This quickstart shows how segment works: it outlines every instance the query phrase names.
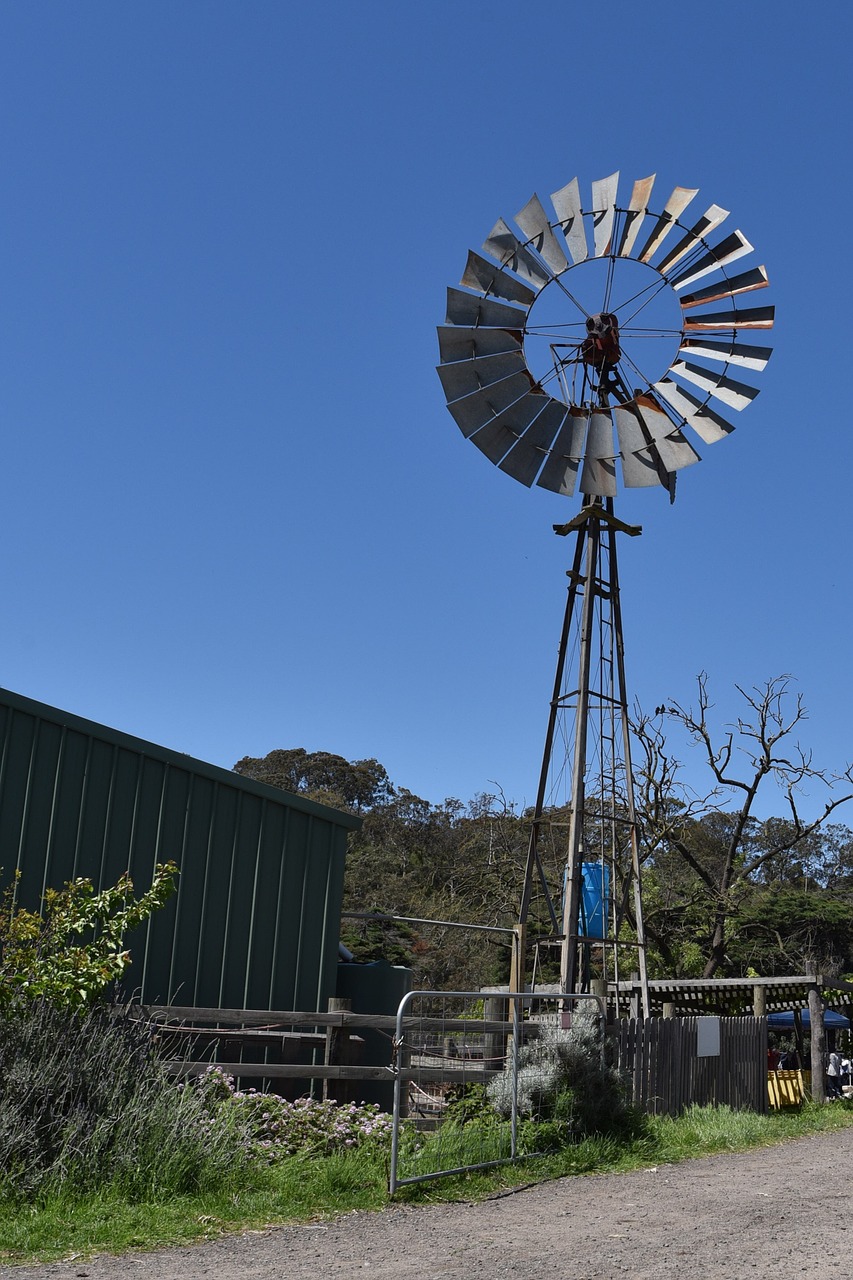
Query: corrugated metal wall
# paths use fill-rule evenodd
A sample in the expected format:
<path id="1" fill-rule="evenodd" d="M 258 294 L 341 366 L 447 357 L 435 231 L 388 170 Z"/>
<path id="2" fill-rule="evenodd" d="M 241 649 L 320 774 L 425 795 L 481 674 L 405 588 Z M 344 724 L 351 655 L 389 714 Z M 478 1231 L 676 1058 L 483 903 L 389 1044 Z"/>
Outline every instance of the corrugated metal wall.
<path id="1" fill-rule="evenodd" d="M 146 1001 L 203 1006 L 320 1010 L 335 990 L 346 837 L 361 820 L 0 689 L 0 865 L 4 885 L 17 867 L 21 873 L 21 903 L 35 908 L 46 889 L 83 875 L 104 888 L 129 869 L 138 893 L 150 886 L 154 864 L 172 859 L 181 867 L 177 895 L 129 940 L 133 959 L 127 985 Z"/>

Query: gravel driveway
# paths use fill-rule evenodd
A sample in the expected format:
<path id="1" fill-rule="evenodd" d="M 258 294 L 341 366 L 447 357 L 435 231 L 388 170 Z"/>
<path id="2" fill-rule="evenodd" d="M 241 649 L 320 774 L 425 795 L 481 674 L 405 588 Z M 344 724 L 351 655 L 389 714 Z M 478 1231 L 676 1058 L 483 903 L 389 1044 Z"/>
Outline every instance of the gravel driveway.
<path id="1" fill-rule="evenodd" d="M 32 1267 L 7 1267 L 1 1275 L 17 1280 L 248 1280 L 321 1280 L 366 1275 L 373 1280 L 595 1280 L 630 1277 L 639 1280 L 741 1280 L 745 1277 L 801 1278 L 845 1276 L 853 1270 L 850 1181 L 853 1168 L 852 1128 L 745 1153 L 711 1157 L 619 1175 L 566 1178 L 480 1203 L 425 1207 L 393 1206 L 379 1213 L 352 1213 L 330 1224 L 275 1228 L 178 1249 Z"/>

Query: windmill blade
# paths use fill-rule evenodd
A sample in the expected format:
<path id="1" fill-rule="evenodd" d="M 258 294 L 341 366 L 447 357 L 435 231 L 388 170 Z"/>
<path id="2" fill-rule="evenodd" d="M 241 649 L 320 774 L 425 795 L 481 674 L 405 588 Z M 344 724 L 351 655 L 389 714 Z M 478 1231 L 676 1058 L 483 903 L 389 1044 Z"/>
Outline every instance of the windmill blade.
<path id="1" fill-rule="evenodd" d="M 775 306 L 711 313 L 684 318 L 684 331 L 693 331 L 697 330 L 758 328 L 769 329 L 774 325 Z"/>
<path id="2" fill-rule="evenodd" d="M 672 434 L 673 422 L 649 396 L 642 396 L 642 406 L 634 402 L 628 405 L 614 406 L 613 411 L 620 451 L 623 479 L 626 487 L 646 487 L 658 484 L 669 489 L 668 470 L 657 448 L 656 441 Z"/>
<path id="3" fill-rule="evenodd" d="M 713 396 L 739 411 L 746 407 L 759 393 L 758 389 L 730 378 L 723 374 L 708 370 L 688 362 L 678 361 L 671 368 L 670 373 L 687 379 L 707 391 Z"/>
<path id="4" fill-rule="evenodd" d="M 527 369 L 522 351 L 515 351 L 491 356 L 439 365 L 437 370 L 443 386 L 448 403 L 469 395 L 485 387 L 493 385 L 514 374 Z"/>
<path id="5" fill-rule="evenodd" d="M 633 453 L 623 454 L 621 458 L 621 466 L 624 485 L 629 488 L 664 485 L 660 472 L 663 465 L 655 448 L 652 446 Z"/>
<path id="6" fill-rule="evenodd" d="M 708 404 L 668 379 L 663 379 L 653 385 L 653 390 L 666 400 L 700 437 L 705 443 L 712 444 L 726 437 L 734 431 L 735 427 L 720 415 Z"/>
<path id="7" fill-rule="evenodd" d="M 590 415 L 583 466 L 580 484 L 582 494 L 601 496 L 616 496 L 616 474 L 615 459 L 617 451 L 614 445 L 613 422 L 609 411 L 593 411 Z"/>
<path id="8" fill-rule="evenodd" d="M 718 245 L 711 249 L 689 268 L 687 272 L 669 281 L 670 285 L 677 290 L 753 251 L 753 247 L 746 239 L 742 232 L 736 230 Z"/>
<path id="9" fill-rule="evenodd" d="M 655 442 L 662 462 L 667 471 L 674 472 L 700 461 L 700 457 L 680 431 L 675 429 L 670 435 Z"/>
<path id="10" fill-rule="evenodd" d="M 530 375 L 525 371 L 484 388 L 472 394 L 449 403 L 448 408 L 464 436 L 468 437 L 506 410 L 531 393 L 533 384 Z"/>
<path id="11" fill-rule="evenodd" d="M 672 229 L 680 215 L 698 193 L 698 189 L 688 189 L 681 187 L 676 187 L 673 191 L 651 234 L 645 244 L 639 255 L 639 261 L 648 263 L 653 255 Z"/>
<path id="12" fill-rule="evenodd" d="M 550 399 L 499 464 L 500 469 L 530 488 L 547 458 L 556 436 L 566 419 L 568 412 L 567 406 L 556 400 Z M 543 397 L 535 396 L 538 401 Z"/>
<path id="13" fill-rule="evenodd" d="M 518 443 L 520 435 L 548 404 L 550 398 L 543 394 L 531 393 L 507 408 L 471 435 L 470 439 L 493 463 L 498 464 L 508 452 Z"/>
<path id="14" fill-rule="evenodd" d="M 442 364 L 521 350 L 521 335 L 505 329 L 480 328 L 449 326 L 438 326 L 437 330 L 441 360 Z"/>
<path id="15" fill-rule="evenodd" d="M 535 249 L 555 274 L 559 274 L 568 268 L 569 263 L 551 228 L 549 219 L 538 197 L 535 193 L 514 219 Z"/>
<path id="16" fill-rule="evenodd" d="M 708 286 L 703 289 L 680 298 L 680 304 L 683 310 L 708 302 L 716 301 L 724 298 L 766 287 L 769 283 L 766 268 L 762 265 L 749 271 Z"/>
<path id="17" fill-rule="evenodd" d="M 496 259 L 502 266 L 507 267 L 532 283 L 539 289 L 548 283 L 553 279 L 553 275 L 526 250 L 503 219 L 499 219 L 482 246 L 484 251 Z"/>
<path id="18" fill-rule="evenodd" d="M 569 184 L 550 196 L 552 200 L 562 232 L 565 237 L 570 255 L 574 264 L 584 261 L 589 257 L 580 199 L 578 179 L 574 178 Z"/>
<path id="19" fill-rule="evenodd" d="M 587 411 L 571 407 L 552 445 L 550 454 L 536 482 L 538 486 L 566 496 L 571 496 L 574 491 L 582 453 L 588 418 Z"/>
<path id="20" fill-rule="evenodd" d="M 592 192 L 594 256 L 599 257 L 609 254 L 611 250 L 612 236 L 618 187 L 619 171 L 604 179 L 592 181 Z"/>
<path id="21" fill-rule="evenodd" d="M 663 276 L 706 236 L 722 223 L 730 215 L 728 211 L 716 205 L 712 205 L 703 216 L 663 259 L 658 265 L 657 269 Z"/>
<path id="22" fill-rule="evenodd" d="M 503 271 L 493 263 L 483 258 L 473 251 L 469 251 L 465 271 L 460 283 L 465 287 L 514 302 L 519 302 L 529 308 L 535 299 L 536 293 L 516 278 Z"/>
<path id="23" fill-rule="evenodd" d="M 685 340 L 679 350 L 687 355 L 694 354 L 721 363 L 730 363 L 758 371 L 763 371 L 772 353 L 772 348 L 737 343 L 733 337 L 727 341 L 716 342 L 710 339 L 690 338 Z"/>
<path id="24" fill-rule="evenodd" d="M 446 324 L 470 327 L 491 327 L 508 329 L 516 332 L 520 335 L 526 323 L 527 313 L 516 308 L 471 294 L 458 289 L 448 288 L 447 299 Z"/>
<path id="25" fill-rule="evenodd" d="M 674 427 L 672 420 L 659 404 L 650 396 L 646 394 L 638 394 L 627 407 L 637 418 L 647 434 L 648 440 L 655 443 L 667 437 L 673 431 Z"/>
<path id="26" fill-rule="evenodd" d="M 618 252 L 619 256 L 629 257 L 646 214 L 648 203 L 654 183 L 656 175 L 652 175 L 647 178 L 635 181 L 628 207 L 626 211 Z"/>
<path id="27" fill-rule="evenodd" d="M 612 410 L 615 423 L 620 454 L 624 458 L 637 453 L 648 447 L 650 440 L 644 431 L 640 419 L 631 406 L 623 405 L 615 405 Z M 671 431 L 673 423 L 669 420 L 669 428 Z"/>

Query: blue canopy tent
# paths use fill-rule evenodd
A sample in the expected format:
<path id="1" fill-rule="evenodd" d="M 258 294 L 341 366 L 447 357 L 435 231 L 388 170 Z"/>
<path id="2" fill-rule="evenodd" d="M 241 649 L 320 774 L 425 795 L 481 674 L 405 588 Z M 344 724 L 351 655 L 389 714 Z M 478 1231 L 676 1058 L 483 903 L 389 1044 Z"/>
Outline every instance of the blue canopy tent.
<path id="1" fill-rule="evenodd" d="M 793 1029 L 795 1025 L 794 1010 L 768 1014 L 767 1020 L 768 1027 L 772 1029 Z M 824 1024 L 826 1029 L 839 1030 L 849 1029 L 851 1025 L 850 1019 L 832 1010 L 825 1010 L 824 1015 Z M 804 1031 L 809 1030 L 810 1026 L 809 1010 L 806 1006 L 800 1011 L 801 1024 Z"/>

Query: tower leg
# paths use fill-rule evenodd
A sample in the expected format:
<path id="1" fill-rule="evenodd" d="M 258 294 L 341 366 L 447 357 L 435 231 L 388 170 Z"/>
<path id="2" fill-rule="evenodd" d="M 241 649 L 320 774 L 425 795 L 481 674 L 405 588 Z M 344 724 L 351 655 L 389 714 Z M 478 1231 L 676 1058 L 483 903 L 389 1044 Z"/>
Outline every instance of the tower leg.
<path id="1" fill-rule="evenodd" d="M 640 875 L 640 859 L 633 791 L 621 610 L 616 555 L 616 534 L 620 531 L 635 535 L 641 530 L 616 520 L 610 498 L 605 505 L 586 502 L 579 516 L 568 525 L 555 528 L 559 534 L 577 533 L 537 796 L 533 813 L 518 924 L 526 932 L 535 882 L 541 885 L 553 932 L 560 940 L 562 989 L 569 992 L 582 990 L 594 944 L 600 948 L 605 976 L 611 949 L 613 978 L 618 980 L 620 933 L 625 914 L 622 886 L 633 886 L 633 907 L 641 980 L 643 1011 L 648 1015 L 648 993 Z M 542 863 L 540 844 L 553 800 L 548 793 L 560 717 L 575 711 L 571 753 L 571 785 L 563 894 L 559 918 Z M 597 851 L 587 848 L 590 832 L 595 830 L 601 883 L 609 888 L 599 936 L 593 936 L 581 916 L 583 865 Z M 516 948 L 513 989 L 523 989 L 525 970 L 523 948 Z M 579 629 L 577 666 L 567 672 L 569 645 L 574 629 Z"/>

